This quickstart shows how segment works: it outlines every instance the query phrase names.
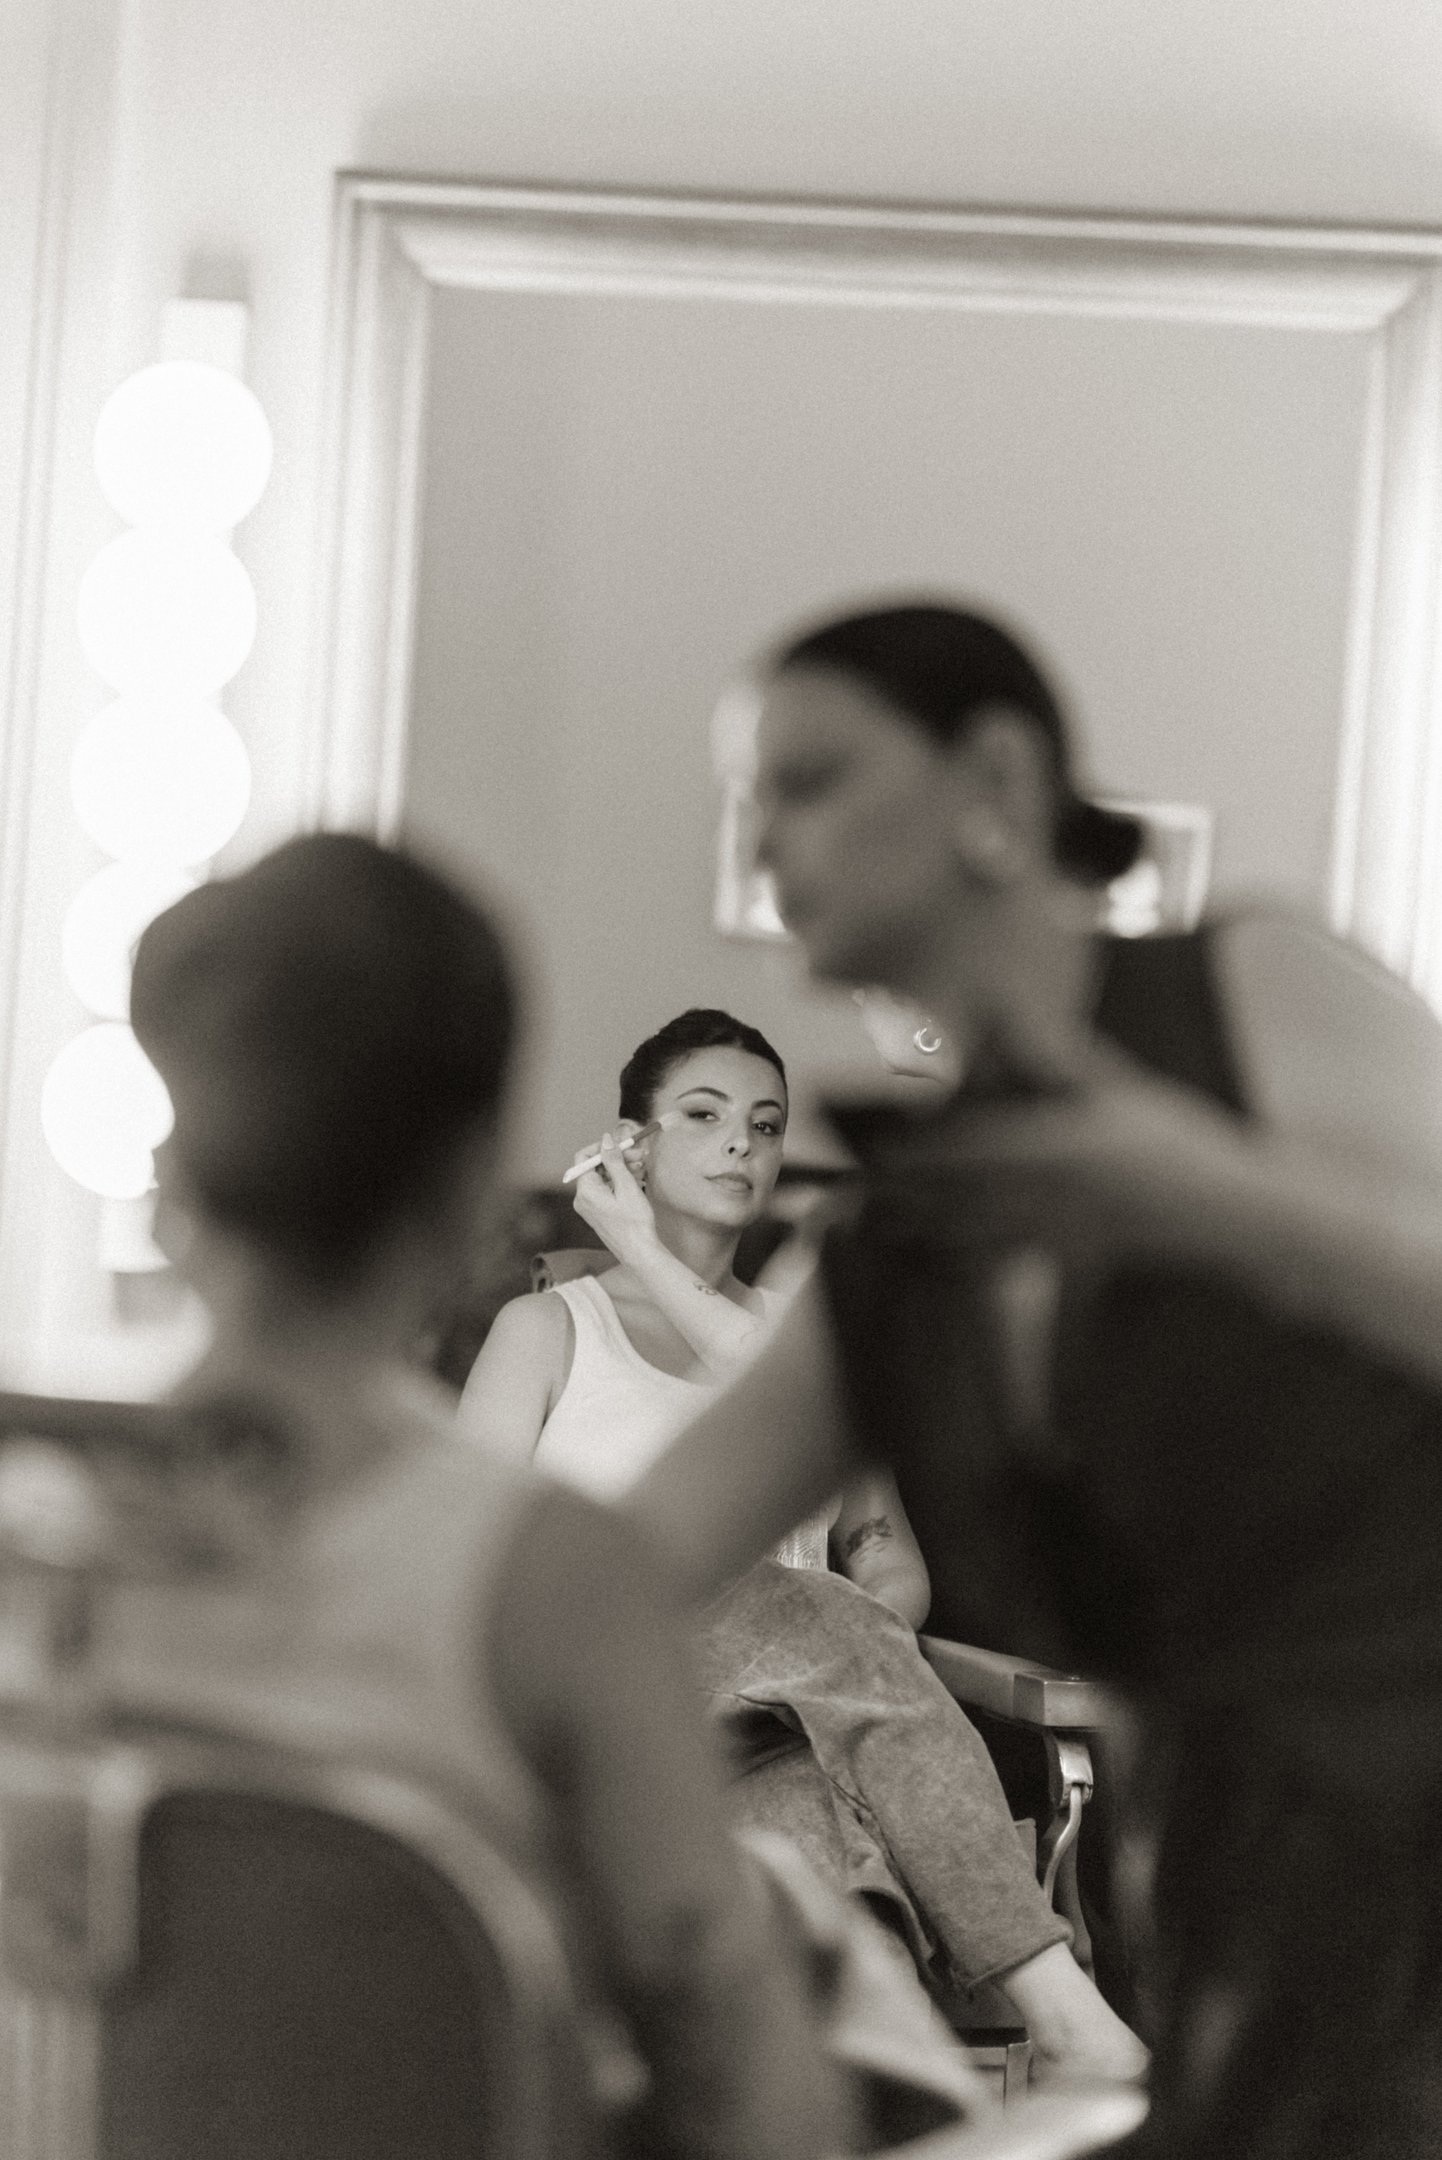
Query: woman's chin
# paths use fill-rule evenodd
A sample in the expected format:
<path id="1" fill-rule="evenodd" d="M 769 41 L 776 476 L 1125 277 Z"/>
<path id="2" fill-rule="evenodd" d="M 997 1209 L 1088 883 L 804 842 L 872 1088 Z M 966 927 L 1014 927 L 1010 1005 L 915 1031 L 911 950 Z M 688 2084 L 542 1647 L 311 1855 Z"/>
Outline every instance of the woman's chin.
<path id="1" fill-rule="evenodd" d="M 724 1188 L 714 1188 L 704 1204 L 704 1219 L 710 1222 L 743 1229 L 764 1211 L 766 1197 L 758 1195 L 754 1189 L 730 1191 Z"/>
<path id="2" fill-rule="evenodd" d="M 664 1231 L 668 1219 L 677 1225 L 689 1224 L 711 1231 L 742 1232 L 764 1209 L 764 1201 L 758 1202 L 754 1194 L 731 1196 L 708 1190 L 698 1195 L 661 1203 L 656 1208 L 658 1222 Z"/>

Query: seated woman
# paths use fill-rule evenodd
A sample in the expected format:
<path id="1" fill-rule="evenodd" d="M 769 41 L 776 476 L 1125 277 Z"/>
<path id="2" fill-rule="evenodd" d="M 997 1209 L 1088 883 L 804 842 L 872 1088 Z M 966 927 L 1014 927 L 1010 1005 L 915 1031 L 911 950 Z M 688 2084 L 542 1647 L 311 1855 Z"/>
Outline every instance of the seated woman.
<path id="1" fill-rule="evenodd" d="M 690 1681 L 675 1651 L 682 1630 L 640 1544 L 614 1513 L 458 1442 L 452 1400 L 410 1365 L 415 1320 L 450 1278 L 490 1198 L 514 1015 L 506 959 L 488 923 L 470 903 L 416 861 L 353 835 L 293 840 L 241 875 L 204 885 L 149 926 L 134 964 L 132 1024 L 168 1085 L 176 1115 L 160 1168 L 166 1238 L 209 1310 L 212 1339 L 179 1395 L 196 1406 L 237 1401 L 289 1437 L 287 1483 L 237 1522 L 224 1578 L 117 1590 L 98 1652 L 116 1698 L 409 1772 L 465 1795 L 562 1914 L 571 1916 L 587 1982 L 626 2022 L 650 2075 L 631 2130 L 647 2154 L 816 2157 L 842 2147 L 844 2108 L 789 1966 L 778 1954 L 728 1831 Z"/>
<path id="2" fill-rule="evenodd" d="M 1028 2026 L 1041 2074 L 1132 2077 L 1145 2068 L 1146 2052 L 1070 1956 L 1066 1927 L 1040 1895 L 984 1744 L 921 1656 L 914 1637 L 929 1604 L 926 1570 L 889 1481 L 858 1478 L 827 1513 L 801 1526 L 771 1558 L 750 1571 L 707 1612 L 698 1643 L 704 1685 L 743 1773 L 733 1796 L 744 1820 L 786 1829 L 838 1883 L 883 1903 L 926 1971 L 936 1954 L 961 1985 L 998 1980 Z M 462 1420 L 490 1454 L 532 1457 L 558 1477 L 602 1498 L 615 1498 L 637 1481 L 713 1390 L 759 1347 L 784 1300 L 739 1282 L 732 1266 L 742 1231 L 764 1212 L 779 1171 L 788 1103 L 783 1063 L 762 1035 L 724 1012 L 690 1010 L 639 1046 L 621 1076 L 621 1129 L 577 1182 L 576 1208 L 599 1232 L 620 1264 L 502 1307 L 463 1392 Z M 845 1577 L 827 1572 L 828 1532 Z"/>

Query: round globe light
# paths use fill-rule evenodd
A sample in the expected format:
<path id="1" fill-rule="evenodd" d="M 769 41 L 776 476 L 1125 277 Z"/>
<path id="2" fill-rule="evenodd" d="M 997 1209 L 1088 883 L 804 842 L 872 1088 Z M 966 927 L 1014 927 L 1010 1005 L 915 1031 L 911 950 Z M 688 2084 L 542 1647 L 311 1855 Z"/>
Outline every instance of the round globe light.
<path id="1" fill-rule="evenodd" d="M 182 542 L 173 535 L 137 529 L 120 535 L 100 550 L 81 581 L 77 610 L 81 643 L 91 667 L 121 693 L 168 698 L 211 695 L 234 676 L 249 653 L 256 630 L 256 601 L 252 584 L 240 562 L 220 540 L 200 534 Z"/>
<path id="2" fill-rule="evenodd" d="M 250 796 L 251 770 L 246 748 L 231 722 L 215 707 L 201 700 L 165 701 L 117 700 L 97 713 L 81 733 L 72 757 L 71 780 L 75 811 L 85 831 L 107 855 L 189 865 L 207 862 L 234 836 L 244 817 Z"/>
<path id="3" fill-rule="evenodd" d="M 95 469 L 106 498 L 130 525 L 220 534 L 236 524 L 254 507 L 266 484 L 272 461 L 272 435 L 258 400 L 238 377 L 212 365 L 176 360 L 145 367 L 122 383 L 106 402 L 98 422 L 95 441 Z"/>
<path id="4" fill-rule="evenodd" d="M 62 933 L 62 958 L 67 979 L 87 1009 L 102 1018 L 122 1020 L 128 1017 L 133 950 L 143 930 L 155 917 L 196 886 L 196 881 L 174 866 L 142 860 L 111 863 L 87 881 L 69 906 Z"/>
<path id="5" fill-rule="evenodd" d="M 153 1151 L 171 1130 L 172 1113 L 167 1090 L 127 1026 L 104 1022 L 90 1028 L 66 1045 L 54 1060 L 43 1083 L 40 1110 L 45 1139 L 59 1164 L 76 1182 L 105 1198 L 135 1199 L 154 1183 Z"/>

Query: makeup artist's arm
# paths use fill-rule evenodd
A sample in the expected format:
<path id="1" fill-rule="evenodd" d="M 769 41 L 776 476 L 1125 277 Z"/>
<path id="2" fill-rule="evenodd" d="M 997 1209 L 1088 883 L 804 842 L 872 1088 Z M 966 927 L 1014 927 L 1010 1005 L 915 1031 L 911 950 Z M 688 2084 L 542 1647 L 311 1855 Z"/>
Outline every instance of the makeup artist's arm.
<path id="1" fill-rule="evenodd" d="M 1369 1163 L 1246 1134 L 1223 1136 L 1212 1162 L 1158 1163 L 1142 1243 L 1225 1268 L 1301 1322 L 1335 1330 L 1426 1382 L 1434 1391 L 1442 1385 L 1442 1196 L 1431 1179 L 1388 1176 Z M 1136 1207 L 1135 1187 L 1127 1181 L 1121 1207 Z"/>
<path id="2" fill-rule="evenodd" d="M 687 1597 L 698 1603 L 716 1594 L 770 1550 L 798 1521 L 825 1504 L 858 1469 L 820 1285 L 815 1279 L 801 1288 L 753 1363 L 679 1436 L 619 1505 L 661 1545 L 679 1572 Z"/>
<path id="3" fill-rule="evenodd" d="M 853 1475 L 842 1491 L 830 1535 L 832 1565 L 916 1630 L 924 1623 L 932 1598 L 929 1572 L 901 1500 L 894 1478 L 879 1467 Z M 758 1281 L 789 1301 L 814 1279 L 819 1262 L 821 1229 L 830 1211 L 816 1207 L 795 1235 L 786 1241 L 763 1270 Z"/>
<path id="4" fill-rule="evenodd" d="M 552 1804 L 556 1864 L 595 1951 L 604 1996 L 624 2014 L 651 2074 L 651 2090 L 619 2142 L 625 2151 L 683 2160 L 823 2160 L 848 2149 L 845 2091 L 824 2056 L 802 1984 L 731 1839 L 720 1777 L 703 1726 L 675 1592 L 644 1546 L 613 1511 L 559 1487 L 543 1492 L 521 1521 L 506 1553 L 495 1609 L 503 1618 L 484 1643 L 492 1700 Z"/>
<path id="5" fill-rule="evenodd" d="M 1335 1330 L 1436 1387 L 1442 1384 L 1442 1194 L 1433 1179 L 1240 1123 L 1188 1090 L 1139 1071 L 1108 1050 L 1097 1058 L 1088 1084 L 1070 1097 L 978 1118 L 969 1135 L 968 1160 L 975 1183 L 969 1207 L 997 1206 L 1016 1237 L 1035 1226 L 1036 1242 L 1055 1242 L 1056 1226 L 1072 1215 L 1112 1250 L 1218 1269 L 1250 1287 L 1296 1321 Z"/>
<path id="6" fill-rule="evenodd" d="M 574 1205 L 709 1369 L 721 1375 L 737 1368 L 760 1348 L 768 1328 L 762 1316 L 702 1283 L 687 1265 L 668 1250 L 659 1237 L 651 1207 L 621 1149 L 607 1136 L 601 1147 L 602 1164 L 576 1181 Z"/>

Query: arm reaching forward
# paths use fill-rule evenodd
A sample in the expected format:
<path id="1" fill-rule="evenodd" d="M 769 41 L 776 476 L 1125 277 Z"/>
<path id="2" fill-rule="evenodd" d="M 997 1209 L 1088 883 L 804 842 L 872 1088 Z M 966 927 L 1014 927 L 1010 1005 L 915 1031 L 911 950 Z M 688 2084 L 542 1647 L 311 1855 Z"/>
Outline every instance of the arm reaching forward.
<path id="1" fill-rule="evenodd" d="M 557 1487 L 540 1501 L 522 1527 L 508 1559 L 492 1658 L 495 1686 L 510 1730 L 555 1803 L 565 1867 L 599 1955 L 606 1992 L 627 2019 L 652 2079 L 639 2135 L 641 2150 L 674 2160 L 819 2160 L 844 2148 L 843 2097 L 807 2012 L 800 1980 L 771 1936 L 762 1901 L 748 1885 L 727 1828 L 719 1776 L 708 1751 L 693 1684 L 679 1651 L 686 1632 L 639 1539 L 609 1510 Z"/>
<path id="2" fill-rule="evenodd" d="M 753 1364 L 678 1437 L 620 1505 L 658 1544 L 676 1569 L 687 1597 L 699 1603 L 714 1595 L 770 1550 L 802 1518 L 825 1504 L 856 1468 L 822 1292 L 815 1278 L 803 1285 Z"/>

